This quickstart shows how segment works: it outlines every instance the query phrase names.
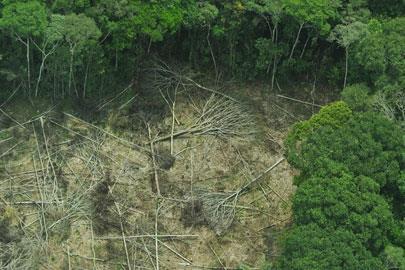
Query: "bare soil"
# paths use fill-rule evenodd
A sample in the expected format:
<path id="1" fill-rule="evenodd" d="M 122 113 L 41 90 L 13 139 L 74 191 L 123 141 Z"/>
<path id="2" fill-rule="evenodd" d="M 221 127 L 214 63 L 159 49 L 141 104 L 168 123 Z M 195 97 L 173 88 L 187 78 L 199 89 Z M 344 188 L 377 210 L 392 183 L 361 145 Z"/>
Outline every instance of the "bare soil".
<path id="1" fill-rule="evenodd" d="M 156 121 L 132 109 L 124 110 L 109 108 L 101 122 L 91 123 L 61 112 L 50 111 L 33 117 L 21 112 L 22 104 L 4 108 L 14 119 L 5 121 L 1 131 L 1 145 L 0 208 L 7 211 L 11 226 L 20 233 L 10 245 L 1 249 L 17 265 L 29 265 L 30 269 L 231 269 L 244 264 L 257 269 L 267 260 L 272 260 L 277 254 L 277 237 L 291 222 L 291 197 L 294 192 L 293 178 L 295 173 L 285 160 L 229 205 L 224 203 L 220 209 L 233 208 L 231 224 L 219 232 L 213 224 L 213 217 L 207 217 L 207 207 L 201 199 L 201 191 L 211 194 L 232 194 L 283 157 L 283 140 L 291 124 L 310 115 L 314 108 L 300 104 L 293 105 L 272 95 L 262 95 L 260 90 L 263 86 L 251 86 L 242 100 L 252 116 L 252 134 L 244 136 L 218 136 L 203 134 L 191 134 L 164 141 L 153 144 L 155 160 L 151 154 L 147 124 L 152 138 L 170 135 L 173 121 L 170 107 Z M 178 95 L 174 109 L 176 117 L 174 131 L 184 129 L 199 116 L 194 103 L 202 105 L 207 96 L 197 95 L 190 101 L 189 97 Z M 232 86 L 229 91 L 235 93 L 241 90 L 241 86 Z"/>

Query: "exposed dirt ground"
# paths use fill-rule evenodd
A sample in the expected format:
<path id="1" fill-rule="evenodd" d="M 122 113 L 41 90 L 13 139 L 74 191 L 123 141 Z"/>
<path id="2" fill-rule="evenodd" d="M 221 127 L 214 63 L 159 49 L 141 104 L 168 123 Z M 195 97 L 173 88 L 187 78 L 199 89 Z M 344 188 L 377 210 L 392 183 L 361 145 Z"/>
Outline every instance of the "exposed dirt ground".
<path id="1" fill-rule="evenodd" d="M 251 132 L 236 135 L 226 134 L 216 136 L 214 132 L 186 133 L 171 139 L 172 125 L 174 134 L 191 126 L 200 116 L 209 95 L 177 95 L 174 119 L 172 113 L 172 103 L 168 102 L 163 112 L 155 115 L 145 115 L 134 107 L 122 109 L 121 104 L 104 109 L 103 118 L 93 124 L 58 109 L 40 111 L 34 117 L 21 113 L 25 105 L 14 103 L 3 109 L 10 116 L 3 119 L 1 134 L 0 207 L 11 221 L 14 232 L 14 240 L 0 249 L 14 265 L 33 269 L 232 269 L 244 264 L 257 269 L 266 261 L 277 255 L 277 236 L 291 221 L 290 198 L 294 191 L 293 180 L 294 173 L 286 161 L 282 161 L 269 172 L 253 183 L 248 184 L 283 157 L 283 139 L 290 124 L 311 114 L 312 106 L 299 104 L 295 106 L 275 95 L 264 98 L 259 90 L 262 86 L 253 86 L 244 99 L 243 106 L 249 115 Z M 237 94 L 243 86 L 230 86 L 230 92 Z M 158 140 L 168 135 L 166 140 Z"/>

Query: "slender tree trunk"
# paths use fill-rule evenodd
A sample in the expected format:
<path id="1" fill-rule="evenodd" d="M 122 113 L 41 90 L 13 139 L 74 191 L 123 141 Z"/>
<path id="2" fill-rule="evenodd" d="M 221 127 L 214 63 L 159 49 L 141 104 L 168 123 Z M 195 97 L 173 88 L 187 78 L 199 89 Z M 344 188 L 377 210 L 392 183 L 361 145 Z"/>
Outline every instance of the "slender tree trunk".
<path id="1" fill-rule="evenodd" d="M 66 78 L 62 75 L 58 76 L 60 77 L 61 84 L 60 85 L 62 93 L 62 98 L 64 98 L 66 93 L 65 84 L 66 84 L 65 79 Z M 63 74 L 63 71 L 62 71 L 64 67 L 60 67 L 61 69 L 60 68 L 60 73 L 58 74 Z"/>
<path id="2" fill-rule="evenodd" d="M 31 82 L 30 65 L 30 39 L 31 38 L 27 37 L 26 47 L 26 51 L 27 67 L 27 77 L 28 87 L 29 95 L 31 95 Z"/>
<path id="3" fill-rule="evenodd" d="M 119 70 L 118 69 L 118 51 L 116 48 L 115 53 L 115 71 Z"/>
<path id="4" fill-rule="evenodd" d="M 289 57 L 289 60 L 291 60 L 294 53 L 294 51 L 298 43 L 301 32 L 304 25 L 304 23 L 301 23 L 299 29 L 294 43 Z"/>
<path id="5" fill-rule="evenodd" d="M 151 46 L 152 42 L 152 38 L 150 38 L 149 41 L 147 51 L 148 56 L 150 53 Z"/>
<path id="6" fill-rule="evenodd" d="M 269 74 L 270 70 L 270 66 L 271 68 L 272 64 L 271 60 L 270 60 L 267 66 L 266 73 L 267 74 Z"/>
<path id="7" fill-rule="evenodd" d="M 278 59 L 277 58 L 277 53 L 275 53 L 273 63 L 272 77 L 271 82 L 271 90 L 272 92 L 274 88 L 275 76 L 276 76 L 277 64 Z M 278 39 L 277 35 L 278 35 L 277 25 L 276 23 L 274 28 L 273 35 L 273 41 L 276 46 L 277 44 L 277 39 Z"/>
<path id="8" fill-rule="evenodd" d="M 43 55 L 42 58 L 41 64 L 40 66 L 39 73 L 36 84 L 35 93 L 35 97 L 37 97 L 39 88 L 39 84 L 41 80 L 42 74 L 44 67 L 44 65 L 47 55 Z"/>
<path id="9" fill-rule="evenodd" d="M 348 47 L 346 47 L 345 52 L 345 72 L 344 81 L 343 88 L 347 87 L 346 86 L 347 81 L 348 69 L 348 60 L 349 54 L 348 56 L 349 51 Z"/>
<path id="10" fill-rule="evenodd" d="M 233 68 L 232 61 L 233 63 L 233 58 L 232 53 L 233 55 L 233 49 L 232 42 L 230 39 L 229 44 L 229 65 L 232 75 L 233 73 Z"/>
<path id="11" fill-rule="evenodd" d="M 89 65 L 89 61 L 87 61 L 85 76 L 84 80 L 83 93 L 83 98 L 87 97 L 86 96 L 87 83 L 88 77 Z"/>
<path id="12" fill-rule="evenodd" d="M 234 52 L 233 35 L 232 33 L 231 36 L 229 40 L 230 52 L 229 59 L 230 57 L 230 69 L 233 76 L 234 74 L 234 57 L 235 59 Z"/>
<path id="13" fill-rule="evenodd" d="M 73 72 L 73 66 L 74 50 L 74 46 L 71 46 L 70 49 L 70 59 L 69 74 L 68 89 L 69 95 L 71 91 L 72 78 Z"/>
<path id="14" fill-rule="evenodd" d="M 209 24 L 208 28 L 207 35 L 206 37 L 212 59 L 215 71 L 215 78 L 217 82 L 218 79 L 218 75 L 219 77 L 218 72 L 217 65 L 214 53 L 213 52 L 213 51 L 210 40 L 210 31 L 211 27 Z"/>
<path id="15" fill-rule="evenodd" d="M 56 82 L 56 77 L 57 67 L 55 62 L 53 69 L 53 89 L 54 99 L 56 99 L 56 89 L 58 84 Z"/>
<path id="16" fill-rule="evenodd" d="M 73 72 L 72 75 L 72 85 L 73 85 L 76 96 L 78 98 L 80 97 L 77 87 L 76 77 L 75 76 L 75 72 Z"/>
<path id="17" fill-rule="evenodd" d="M 261 15 L 265 21 L 268 27 L 269 31 L 272 36 L 271 37 L 272 40 L 274 40 L 274 29 L 273 31 L 269 20 L 265 15 Z M 276 25 L 275 26 L 276 28 Z"/>
<path id="18" fill-rule="evenodd" d="M 275 43 L 275 31 L 277 27 L 277 22 L 275 25 L 273 31 L 271 25 L 268 19 L 266 18 L 268 17 L 263 16 L 265 20 L 268 27 L 269 31 L 271 35 L 271 39 L 273 44 Z M 268 66 L 267 67 L 266 74 L 269 74 L 270 68 L 272 64 L 270 59 Z"/>
<path id="19" fill-rule="evenodd" d="M 300 55 L 300 59 L 302 59 L 305 53 L 306 48 L 310 38 L 310 37 L 309 33 L 305 42 L 304 46 Z"/>
<path id="20" fill-rule="evenodd" d="M 59 44 L 54 44 L 51 49 L 47 52 L 46 51 L 48 43 L 48 41 L 45 41 L 42 46 L 43 47 L 40 47 L 36 44 L 34 40 L 32 40 L 33 43 L 41 53 L 41 62 L 39 70 L 39 73 L 36 82 L 35 93 L 35 97 L 39 96 L 38 95 L 39 89 L 39 85 L 41 81 L 42 77 L 42 75 L 45 65 L 46 60 L 50 55 L 54 53 L 58 45 Z"/>
<path id="21" fill-rule="evenodd" d="M 273 91 L 274 87 L 275 78 L 277 66 L 277 57 L 276 55 L 274 56 L 273 65 L 272 75 L 271 82 L 271 91 Z"/>

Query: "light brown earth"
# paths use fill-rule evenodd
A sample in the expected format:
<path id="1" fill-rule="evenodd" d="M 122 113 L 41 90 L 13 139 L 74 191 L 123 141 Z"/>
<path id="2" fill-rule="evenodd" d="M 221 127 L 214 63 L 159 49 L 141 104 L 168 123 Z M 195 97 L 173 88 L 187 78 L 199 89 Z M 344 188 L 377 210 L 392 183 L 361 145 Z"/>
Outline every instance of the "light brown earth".
<path id="1" fill-rule="evenodd" d="M 283 157 L 283 139 L 290 124 L 306 116 L 300 110 L 293 112 L 290 105 L 272 95 L 269 100 L 252 90 L 245 103 L 253 118 L 251 127 L 256 133 L 240 137 L 203 135 L 193 135 L 173 139 L 173 153 L 175 160 L 173 166 L 167 169 L 157 168 L 157 174 L 161 196 L 157 194 L 154 164 L 151 156 L 147 128 L 138 116 L 126 110 L 111 109 L 97 126 L 61 113 L 50 112 L 36 118 L 19 115 L 19 106 L 8 107 L 7 112 L 15 117 L 15 123 L 1 130 L 2 140 L 10 139 L 1 143 L 1 153 L 11 150 L 1 158 L 0 207 L 19 233 L 20 244 L 4 248 L 16 264 L 24 264 L 41 269 L 233 269 L 243 265 L 258 268 L 266 261 L 277 255 L 277 234 L 291 223 L 291 197 L 294 191 L 293 180 L 294 172 L 285 160 L 254 184 L 248 192 L 226 206 L 236 210 L 231 224 L 218 234 L 199 197 L 201 192 L 224 193 L 236 191 Z M 180 124 L 175 124 L 174 131 L 181 130 L 197 117 L 195 109 L 187 98 L 180 96 L 176 103 L 175 112 Z M 172 116 L 170 110 L 157 122 L 150 121 L 151 137 L 171 134 Z M 154 144 L 154 151 L 163 158 L 170 156 L 170 140 Z M 194 101 L 203 102 L 208 96 L 198 96 Z M 133 143 L 141 145 L 146 151 L 138 149 Z M 15 254 L 10 250 L 17 250 L 21 256 Z M 249 103 L 263 105 L 250 107 Z M 32 122 L 24 123 L 30 118 Z"/>

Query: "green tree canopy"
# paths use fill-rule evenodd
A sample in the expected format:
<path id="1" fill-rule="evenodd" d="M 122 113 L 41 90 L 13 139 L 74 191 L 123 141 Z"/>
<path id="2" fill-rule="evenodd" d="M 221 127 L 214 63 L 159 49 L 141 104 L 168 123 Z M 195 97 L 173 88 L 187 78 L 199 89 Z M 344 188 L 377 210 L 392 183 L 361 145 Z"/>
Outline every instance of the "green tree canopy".
<path id="1" fill-rule="evenodd" d="M 405 200 L 405 162 L 403 158 L 405 147 L 401 128 L 382 116 L 371 112 L 347 114 L 346 120 L 334 122 L 337 118 L 330 118 L 322 110 L 308 121 L 295 126 L 290 133 L 287 143 L 294 142 L 292 150 L 288 152 L 289 158 L 293 157 L 293 165 L 300 170 L 300 175 L 295 178 L 298 188 L 293 200 L 293 215 L 295 226 L 281 242 L 284 246 L 283 254 L 278 261 L 282 269 L 384 269 L 390 265 L 402 265 L 400 257 L 403 252 L 402 246 L 405 241 L 403 218 L 404 218 Z M 356 85 L 349 89 L 342 95 L 358 106 L 358 96 L 353 96 L 352 92 L 360 89 L 366 97 L 367 91 L 364 85 Z"/>
<path id="2" fill-rule="evenodd" d="M 331 28 L 330 21 L 338 16 L 338 9 L 341 5 L 340 0 L 287 0 L 283 2 L 286 13 L 293 17 L 300 23 L 306 23 L 314 26 L 318 28 L 322 34 L 326 34 L 330 32 Z"/>
<path id="3" fill-rule="evenodd" d="M 54 15 L 53 20 L 55 23 L 63 21 L 63 27 L 61 30 L 65 40 L 72 46 L 76 47 L 77 50 L 79 50 L 87 44 L 97 41 L 101 34 L 101 33 L 93 19 L 88 17 L 83 14 L 75 14 L 73 13 L 65 16 L 61 15 Z"/>
<path id="4" fill-rule="evenodd" d="M 343 175 L 345 176 L 328 178 L 315 177 L 308 179 L 301 185 L 296 194 L 293 201 L 294 221 L 298 224 L 302 225 L 314 223 L 323 228 L 344 229 L 354 233 L 356 238 L 364 245 L 377 253 L 382 251 L 389 242 L 389 239 L 394 239 L 399 234 L 397 230 L 391 210 L 388 204 L 379 193 L 379 186 L 373 179 L 363 176 L 359 177 L 355 177 L 348 175 Z"/>
<path id="5" fill-rule="evenodd" d="M 340 101 L 332 103 L 322 108 L 318 113 L 314 115 L 308 120 L 301 122 L 296 123 L 291 130 L 288 135 L 286 139 L 287 153 L 289 161 L 294 165 L 298 165 L 299 160 L 298 156 L 300 152 L 300 146 L 311 134 L 317 130 L 322 127 L 329 126 L 334 129 L 337 128 L 342 127 L 346 121 L 348 121 L 352 116 L 352 112 L 349 106 L 345 102 Z"/>
<path id="6" fill-rule="evenodd" d="M 140 37 L 146 37 L 152 41 L 161 41 L 167 33 L 172 33 L 179 28 L 182 23 L 187 10 L 187 5 L 183 6 L 183 1 L 179 0 L 171 1 L 167 0 L 161 1 L 151 1 L 138 0 L 132 1 L 125 4 L 119 4 L 115 1 L 102 1 L 90 11 L 93 15 L 106 30 L 110 32 L 113 37 L 113 44 L 114 48 L 119 49 L 129 48 L 135 44 L 135 40 Z"/>
<path id="7" fill-rule="evenodd" d="M 43 32 L 47 24 L 47 16 L 45 6 L 38 1 L 18 1 L 14 2 L 4 1 L 4 6 L 1 11 L 0 27 L 5 28 L 9 30 L 13 33 L 23 37 L 32 36 L 40 36 Z"/>
<path id="8" fill-rule="evenodd" d="M 405 85 L 405 60 L 403 56 L 405 55 L 405 17 L 399 17 L 385 21 L 381 21 L 374 19 L 370 20 L 368 24 L 367 35 L 361 40 L 359 45 L 356 50 L 356 58 L 358 62 L 369 74 L 370 81 L 376 85 L 381 87 L 385 84 L 397 84 L 398 89 L 404 89 Z"/>
<path id="9" fill-rule="evenodd" d="M 354 84 L 344 88 L 341 94 L 342 98 L 350 107 L 353 111 L 367 111 L 369 110 L 371 106 L 371 102 L 369 94 L 370 94 L 370 89 L 364 84 Z"/>
<path id="10" fill-rule="evenodd" d="M 310 269 L 315 270 L 362 270 L 367 269 L 372 270 L 384 269 L 382 262 L 373 256 L 361 243 L 352 232 L 340 228 L 336 230 L 334 229 L 323 229 L 314 224 L 300 226 L 295 226 L 285 237 L 283 244 L 283 251 L 276 269 L 295 270 L 306 270 Z"/>
<path id="11" fill-rule="evenodd" d="M 310 137 L 302 144 L 300 162 L 296 163 L 301 172 L 301 178 L 318 174 L 319 172 L 319 167 L 324 165 L 323 160 L 332 160 L 339 163 L 355 176 L 367 176 L 377 181 L 381 188 L 392 196 L 398 196 L 398 198 L 404 198 L 405 194 L 405 182 L 403 170 L 405 166 L 405 162 L 402 155 L 405 151 L 402 133 L 401 129 L 393 123 L 378 115 L 371 113 L 364 113 L 356 116 L 347 122 L 343 127 L 336 129 L 326 127 L 319 130 Z"/>

